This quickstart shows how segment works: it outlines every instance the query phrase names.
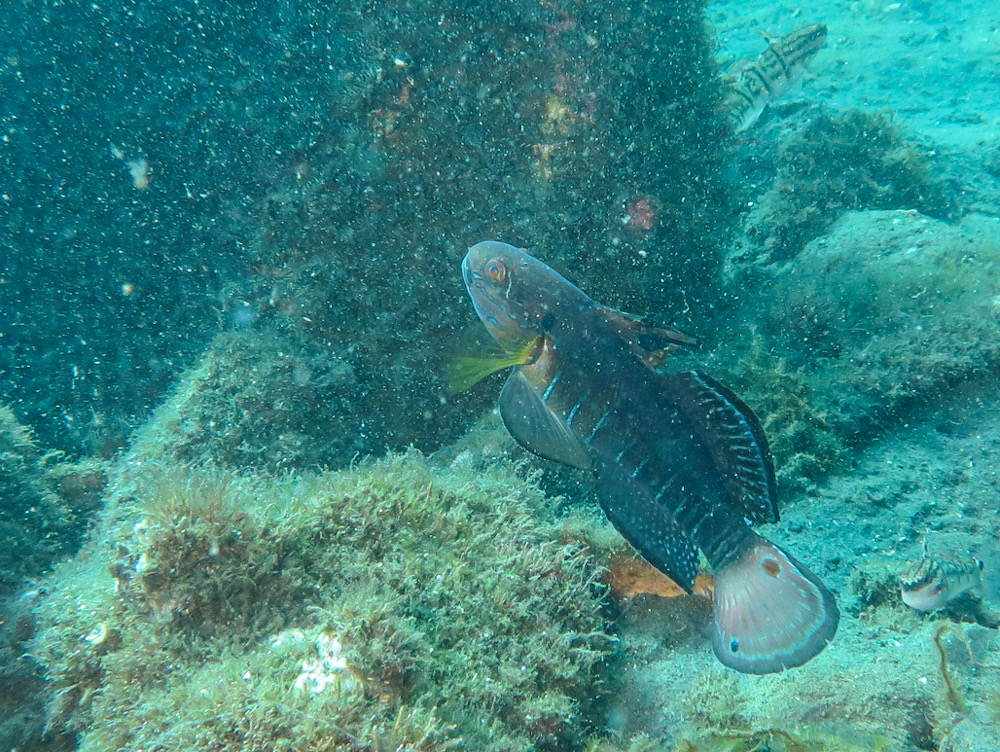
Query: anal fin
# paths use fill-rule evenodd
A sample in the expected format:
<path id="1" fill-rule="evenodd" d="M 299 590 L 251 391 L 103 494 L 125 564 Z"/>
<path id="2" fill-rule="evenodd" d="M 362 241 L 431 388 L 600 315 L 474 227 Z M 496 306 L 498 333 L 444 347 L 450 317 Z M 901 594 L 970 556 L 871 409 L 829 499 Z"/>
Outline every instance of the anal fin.
<path id="1" fill-rule="evenodd" d="M 600 504 L 610 522 L 645 560 L 689 593 L 693 591 L 699 566 L 698 552 L 690 538 L 677 524 L 668 510 L 654 499 L 646 487 L 632 480 L 615 461 L 603 460 L 596 467 Z"/>

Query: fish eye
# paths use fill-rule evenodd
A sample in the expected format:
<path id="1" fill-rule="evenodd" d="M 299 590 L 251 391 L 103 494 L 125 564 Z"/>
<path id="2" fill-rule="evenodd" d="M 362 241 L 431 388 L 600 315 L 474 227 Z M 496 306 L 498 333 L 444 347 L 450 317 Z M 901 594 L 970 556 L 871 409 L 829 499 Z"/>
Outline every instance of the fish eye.
<path id="1" fill-rule="evenodd" d="M 485 269 L 486 275 L 493 283 L 501 283 L 506 279 L 507 275 L 506 265 L 499 259 L 494 259 L 487 263 Z"/>

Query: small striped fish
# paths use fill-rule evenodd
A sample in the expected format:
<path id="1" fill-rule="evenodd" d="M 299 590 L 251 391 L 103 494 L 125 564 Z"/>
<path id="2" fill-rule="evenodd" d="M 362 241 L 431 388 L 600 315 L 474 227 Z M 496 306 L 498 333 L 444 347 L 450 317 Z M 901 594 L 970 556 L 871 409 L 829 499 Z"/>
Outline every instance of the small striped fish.
<path id="1" fill-rule="evenodd" d="M 748 406 L 722 384 L 702 372 L 660 373 L 666 351 L 692 340 L 675 330 L 657 328 L 595 302 L 555 271 L 523 251 L 503 243 L 488 241 L 472 246 L 463 263 L 463 277 L 477 313 L 493 339 L 518 357 L 500 360 L 501 367 L 519 366 L 508 379 L 499 398 L 500 414 L 510 434 L 525 448 L 544 457 L 594 474 L 601 505 L 611 523 L 647 561 L 690 593 L 694 589 L 701 550 L 714 570 L 714 651 L 722 663 L 744 673 L 765 674 L 801 665 L 819 653 L 836 632 L 839 614 L 833 595 L 816 576 L 784 550 L 758 534 L 747 524 L 778 521 L 773 464 L 761 424 Z"/>
<path id="2" fill-rule="evenodd" d="M 826 40 L 827 28 L 825 24 L 813 24 L 801 27 L 782 37 L 768 39 L 768 48 L 740 72 L 726 100 L 727 118 L 735 133 L 743 132 L 753 126 L 768 105 L 783 96 L 801 79 L 809 62 L 813 59 Z"/>
<path id="3" fill-rule="evenodd" d="M 930 612 L 943 608 L 964 593 L 980 591 L 982 584 L 983 560 L 960 561 L 946 554 L 929 552 L 927 541 L 925 540 L 921 559 L 909 567 L 900 577 L 902 599 L 905 604 L 919 611 Z"/>

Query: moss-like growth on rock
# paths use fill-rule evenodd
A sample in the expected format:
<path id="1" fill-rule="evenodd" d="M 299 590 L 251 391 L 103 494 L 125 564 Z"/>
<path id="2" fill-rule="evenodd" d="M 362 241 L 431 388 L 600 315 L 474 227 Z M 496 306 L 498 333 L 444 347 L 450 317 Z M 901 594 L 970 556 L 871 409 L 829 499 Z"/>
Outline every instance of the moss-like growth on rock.
<path id="1" fill-rule="evenodd" d="M 813 242 L 795 261 L 774 271 L 774 282 L 762 300 L 761 328 L 787 356 L 791 365 L 804 369 L 826 408 L 837 415 L 842 430 L 857 434 L 871 428 L 878 418 L 922 405 L 946 389 L 971 379 L 989 377 L 1000 367 L 1000 286 L 995 282 L 1000 265 L 1000 224 L 991 218 L 972 216 L 953 226 L 910 212 L 853 212 L 845 216 L 830 235 Z"/>
<path id="2" fill-rule="evenodd" d="M 906 137 L 901 127 L 883 113 L 849 110 L 838 114 L 819 111 L 778 147 L 776 158 L 777 171 L 771 189 L 757 201 L 746 222 L 747 235 L 761 246 L 761 252 L 769 261 L 784 261 L 795 256 L 809 241 L 821 235 L 847 210 L 888 209 L 910 209 L 941 219 L 953 218 L 957 213 L 955 191 L 947 182 L 933 173 L 927 152 Z"/>
<path id="3" fill-rule="evenodd" d="M 672 749 L 676 752 L 759 752 L 764 749 L 770 752 L 888 752 L 891 748 L 889 741 L 882 736 L 841 733 L 832 729 L 822 730 L 785 730 L 777 728 L 768 730 L 746 731 L 731 729 L 694 735 L 684 738 Z"/>
<path id="4" fill-rule="evenodd" d="M 802 369 L 791 370 L 786 361 L 765 348 L 765 339 L 756 328 L 752 328 L 744 339 L 745 346 L 736 360 L 731 360 L 732 352 L 716 352 L 712 359 L 718 366 L 718 375 L 735 390 L 759 417 L 765 430 L 774 459 L 777 477 L 782 494 L 801 491 L 818 481 L 829 472 L 849 466 L 851 460 L 842 436 L 838 435 L 831 424 L 812 383 Z"/>
<path id="5" fill-rule="evenodd" d="M 38 445 L 31 429 L 19 423 L 11 409 L 0 404 L 0 540 L 3 544 L 0 554 L 0 744 L 10 748 L 57 749 L 65 742 L 57 733 L 47 737 L 48 748 L 42 744 L 43 731 L 42 716 L 44 682 L 37 665 L 25 655 L 34 632 L 33 610 L 42 592 L 29 583 L 51 567 L 59 558 L 71 554 L 79 544 L 85 526 L 97 511 L 100 495 L 106 481 L 101 463 L 89 461 L 68 462 L 61 452 L 43 451 Z"/>
<path id="6" fill-rule="evenodd" d="M 197 363 L 185 373 L 166 400 L 134 437 L 133 451 L 148 458 L 165 458 L 183 463 L 199 461 L 206 456 L 225 466 L 274 469 L 346 465 L 362 446 L 363 417 L 353 412 L 359 389 L 355 373 L 330 344 L 305 337 L 300 330 L 279 331 L 271 326 L 218 334 Z"/>
<path id="7" fill-rule="evenodd" d="M 972 214 L 951 225 L 911 211 L 865 211 L 846 213 L 826 236 L 815 239 L 791 261 L 759 267 L 754 296 L 744 298 L 719 340 L 726 344 L 712 352 L 710 369 L 728 381 L 762 419 L 775 452 L 780 477 L 800 487 L 849 462 L 848 452 L 886 434 L 897 420 L 912 421 L 955 389 L 977 390 L 977 381 L 989 389 L 1000 370 L 1000 226 L 994 218 Z"/>
<path id="8" fill-rule="evenodd" d="M 899 615 L 913 615 L 901 600 L 900 562 L 884 556 L 873 555 L 857 565 L 852 572 L 850 579 L 850 590 L 855 599 L 849 608 L 852 614 L 872 619 L 880 618 L 884 621 L 899 620 Z M 893 613 L 876 614 L 880 610 Z"/>
<path id="9" fill-rule="evenodd" d="M 80 734 L 80 749 L 145 749 L 296 750 L 445 749 L 461 738 L 469 748 L 488 750 L 570 749 L 587 734 L 590 704 L 598 694 L 599 662 L 610 649 L 593 560 L 579 546 L 560 543 L 554 521 L 544 522 L 543 496 L 534 484 L 510 469 L 486 472 L 463 454 L 447 470 L 434 471 L 415 453 L 360 470 L 281 479 L 159 463 L 121 464 L 99 532 L 77 560 L 60 568 L 49 580 L 35 652 L 51 679 L 50 729 Z"/>
<path id="10" fill-rule="evenodd" d="M 4 541 L 0 556 L 0 598 L 10 595 L 27 577 L 36 575 L 45 570 L 61 552 L 72 549 L 78 539 L 79 529 L 74 511 L 58 493 L 57 479 L 53 472 L 59 458 L 57 453 L 47 454 L 36 444 L 31 430 L 18 422 L 14 414 L 8 407 L 0 405 L 0 540 Z"/>

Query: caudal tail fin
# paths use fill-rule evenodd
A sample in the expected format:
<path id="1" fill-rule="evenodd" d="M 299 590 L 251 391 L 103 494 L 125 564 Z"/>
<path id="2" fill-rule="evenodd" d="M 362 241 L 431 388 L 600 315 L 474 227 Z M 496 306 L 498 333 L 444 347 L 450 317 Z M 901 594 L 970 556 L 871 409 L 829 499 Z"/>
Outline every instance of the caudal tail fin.
<path id="1" fill-rule="evenodd" d="M 740 558 L 715 572 L 713 649 L 722 663 L 742 673 L 767 674 L 802 665 L 818 654 L 833 637 L 838 626 L 839 612 L 833 595 L 814 574 L 778 546 L 762 538 Z"/>

